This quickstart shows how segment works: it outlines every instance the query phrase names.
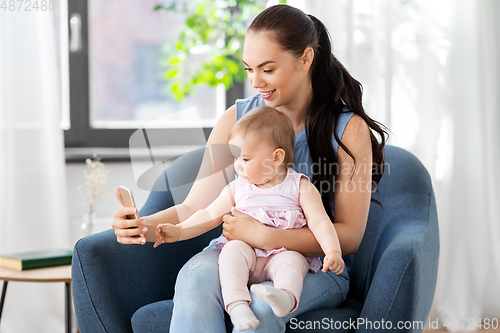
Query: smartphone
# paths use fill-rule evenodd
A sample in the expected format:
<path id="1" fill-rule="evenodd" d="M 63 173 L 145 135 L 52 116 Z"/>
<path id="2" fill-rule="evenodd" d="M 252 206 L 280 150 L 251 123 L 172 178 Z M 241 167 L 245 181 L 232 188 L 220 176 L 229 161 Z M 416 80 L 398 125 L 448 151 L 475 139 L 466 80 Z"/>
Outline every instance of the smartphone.
<path id="1" fill-rule="evenodd" d="M 124 208 L 125 207 L 136 207 L 133 195 L 131 190 L 123 186 L 119 186 L 119 190 L 122 198 Z M 131 215 L 127 215 L 128 220 L 129 219 L 137 219 L 141 217 L 138 215 L 140 214 L 136 213 Z M 141 237 L 144 237 L 144 234 L 141 234 Z"/>
<path id="2" fill-rule="evenodd" d="M 125 207 L 136 207 L 133 195 L 131 190 L 123 186 L 120 186 L 119 189 L 122 199 L 124 208 Z M 129 219 L 136 219 L 140 217 L 138 213 L 136 213 L 132 215 L 127 215 L 128 220 Z"/>

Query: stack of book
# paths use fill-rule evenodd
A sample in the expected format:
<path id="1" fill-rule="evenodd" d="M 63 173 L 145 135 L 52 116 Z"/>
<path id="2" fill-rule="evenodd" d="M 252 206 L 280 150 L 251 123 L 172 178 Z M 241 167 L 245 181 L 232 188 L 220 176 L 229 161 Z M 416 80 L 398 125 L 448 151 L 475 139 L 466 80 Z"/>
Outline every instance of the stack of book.
<path id="1" fill-rule="evenodd" d="M 72 258 L 72 251 L 70 250 L 56 249 L 58 250 L 47 250 L 41 251 L 6 254 L 0 256 L 0 266 L 3 267 L 18 270 L 25 270 L 58 266 L 67 265 L 71 264 Z"/>

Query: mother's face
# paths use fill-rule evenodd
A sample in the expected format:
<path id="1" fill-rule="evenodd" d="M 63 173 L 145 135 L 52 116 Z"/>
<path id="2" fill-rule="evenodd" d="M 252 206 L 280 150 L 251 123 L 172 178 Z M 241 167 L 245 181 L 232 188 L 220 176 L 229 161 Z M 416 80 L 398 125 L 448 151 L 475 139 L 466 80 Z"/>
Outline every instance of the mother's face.
<path id="1" fill-rule="evenodd" d="M 243 52 L 243 61 L 246 67 L 248 78 L 253 87 L 257 89 L 268 106 L 276 107 L 285 106 L 291 107 L 297 99 L 303 99 L 305 94 L 310 93 L 310 85 L 309 70 L 312 59 L 311 52 L 305 52 L 303 56 L 299 58 L 296 57 L 289 52 L 282 50 L 280 45 L 272 38 L 268 32 L 249 32 L 246 37 Z"/>

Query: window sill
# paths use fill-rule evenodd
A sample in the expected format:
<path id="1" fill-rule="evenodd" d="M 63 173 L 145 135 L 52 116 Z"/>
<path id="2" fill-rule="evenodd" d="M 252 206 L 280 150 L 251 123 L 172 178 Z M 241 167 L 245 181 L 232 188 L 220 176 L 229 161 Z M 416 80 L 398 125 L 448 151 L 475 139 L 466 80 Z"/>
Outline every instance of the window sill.
<path id="1" fill-rule="evenodd" d="M 149 150 L 145 149 L 114 148 L 94 147 L 69 147 L 65 148 L 65 155 L 66 163 L 84 163 L 87 158 L 92 158 L 96 156 L 100 157 L 102 162 L 131 162 L 131 153 L 134 157 L 134 161 L 154 161 L 156 163 L 177 157 L 200 148 L 200 146 L 170 146 L 166 147 L 154 147 L 153 150 L 154 156 L 152 157 Z"/>

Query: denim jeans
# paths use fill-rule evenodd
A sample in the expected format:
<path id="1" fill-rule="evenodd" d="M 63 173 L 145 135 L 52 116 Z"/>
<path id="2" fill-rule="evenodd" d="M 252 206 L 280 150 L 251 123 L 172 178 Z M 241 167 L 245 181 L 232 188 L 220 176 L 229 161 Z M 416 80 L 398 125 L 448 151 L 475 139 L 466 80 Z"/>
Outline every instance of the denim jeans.
<path id="1" fill-rule="evenodd" d="M 220 250 L 215 248 L 210 248 L 199 253 L 190 259 L 179 272 L 175 288 L 173 314 L 169 333 L 201 332 L 208 333 L 217 333 L 226 332 L 224 317 L 224 308 L 219 280 L 218 261 Z M 319 271 L 315 273 L 308 273 L 305 278 L 300 301 L 297 310 L 285 317 L 281 318 L 275 315 L 268 304 L 251 293 L 252 301 L 250 306 L 260 322 L 258 329 L 245 331 L 250 332 L 274 333 L 285 332 L 285 325 L 292 318 L 307 311 L 319 308 L 336 308 L 343 302 L 343 293 L 335 279 L 328 274 Z M 273 284 L 269 281 L 264 283 Z M 237 332 L 234 328 L 233 332 Z"/>

